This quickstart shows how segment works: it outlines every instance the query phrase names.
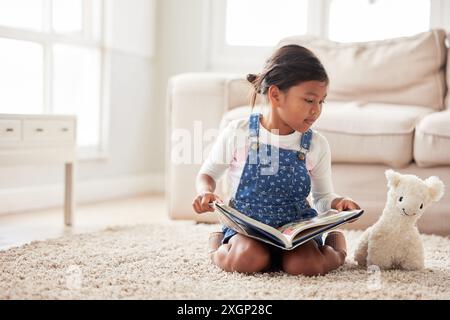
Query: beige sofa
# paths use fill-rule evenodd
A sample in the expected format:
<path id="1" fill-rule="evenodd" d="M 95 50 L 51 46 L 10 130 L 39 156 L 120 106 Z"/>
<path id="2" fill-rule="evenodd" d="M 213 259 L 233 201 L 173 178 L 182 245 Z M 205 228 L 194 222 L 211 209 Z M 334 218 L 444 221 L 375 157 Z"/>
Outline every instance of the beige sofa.
<path id="1" fill-rule="evenodd" d="M 450 95 L 446 92 L 450 84 L 450 59 L 449 40 L 444 30 L 432 30 L 415 36 L 373 42 L 343 44 L 307 36 L 284 38 L 277 46 L 293 43 L 308 47 L 318 55 L 328 72 L 330 79 L 329 94 L 321 116 L 314 127 L 328 139 L 332 153 L 333 181 L 336 193 L 354 198 L 367 212 L 361 219 L 347 227 L 361 229 L 374 223 L 384 208 L 387 189 L 384 171 L 389 168 L 424 178 L 433 175 L 439 176 L 450 190 Z M 169 80 L 167 117 L 168 127 L 167 156 L 167 197 L 169 214 L 172 219 L 191 219 L 207 222 L 217 221 L 214 214 L 197 214 L 192 210 L 191 203 L 195 194 L 194 181 L 202 161 L 201 157 L 193 157 L 184 163 L 174 162 L 173 153 L 177 142 L 173 134 L 177 132 L 191 133 L 194 140 L 200 126 L 203 133 L 223 126 L 232 119 L 248 116 L 250 109 L 248 105 L 251 88 L 244 75 L 216 73 L 189 73 L 175 76 Z M 430 207 L 420 220 L 418 225 L 421 232 L 450 235 L 450 191 L 448 189 L 443 199 Z M 219 183 L 217 192 L 227 199 L 226 179 Z M 206 153 L 211 141 L 206 141 L 203 147 Z"/>

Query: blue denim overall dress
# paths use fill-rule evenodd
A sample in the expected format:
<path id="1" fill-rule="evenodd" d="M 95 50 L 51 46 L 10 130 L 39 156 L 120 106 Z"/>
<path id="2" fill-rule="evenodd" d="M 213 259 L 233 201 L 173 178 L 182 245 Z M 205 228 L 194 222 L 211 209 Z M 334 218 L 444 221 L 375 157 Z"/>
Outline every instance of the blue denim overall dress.
<path id="1" fill-rule="evenodd" d="M 300 151 L 278 148 L 269 144 L 259 144 L 259 131 L 261 114 L 253 112 L 250 116 L 249 125 L 249 133 L 250 147 L 241 178 L 235 195 L 230 201 L 229 205 L 255 219 L 271 226 L 276 227 L 293 221 L 317 216 L 317 211 L 311 208 L 307 200 L 311 187 L 311 181 L 305 162 L 306 154 L 309 150 L 313 131 L 309 130 L 301 135 Z M 222 226 L 224 237 L 221 243 L 227 243 L 236 232 L 226 226 Z M 322 246 L 322 235 L 313 239 Z"/>

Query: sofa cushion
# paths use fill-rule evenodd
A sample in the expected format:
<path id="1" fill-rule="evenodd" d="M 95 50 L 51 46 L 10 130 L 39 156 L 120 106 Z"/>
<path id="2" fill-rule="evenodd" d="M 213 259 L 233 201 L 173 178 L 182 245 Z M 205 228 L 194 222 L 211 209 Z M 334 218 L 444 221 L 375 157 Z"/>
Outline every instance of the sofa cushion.
<path id="1" fill-rule="evenodd" d="M 413 142 L 415 126 L 421 118 L 430 113 L 431 109 L 418 106 L 403 106 L 387 104 L 364 104 L 357 102 L 344 103 L 346 102 L 327 101 L 323 108 L 322 114 L 313 126 L 313 129 L 317 130 L 326 137 L 330 145 L 332 156 L 332 162 L 355 163 L 380 163 L 389 165 L 393 167 L 403 167 L 413 160 Z M 242 106 L 229 111 L 222 117 L 221 127 L 225 127 L 231 120 L 248 116 L 251 111 L 250 106 Z M 255 109 L 260 111 L 265 109 Z"/>
<path id="2" fill-rule="evenodd" d="M 446 91 L 445 66 L 447 51 L 445 44 L 446 31 L 438 29 L 412 36 L 385 40 L 353 43 L 340 43 L 308 36 L 296 36 L 285 38 L 278 43 L 277 47 L 288 44 L 296 44 L 305 46 L 314 52 L 323 63 L 330 77 L 330 85 L 328 97 L 331 100 L 376 102 L 409 105 L 416 105 L 439 110 L 444 108 Z"/>
<path id="3" fill-rule="evenodd" d="M 446 110 L 441 112 L 436 112 L 428 115 L 422 119 L 416 128 L 414 144 L 414 158 L 418 165 L 418 166 L 425 167 L 441 165 L 450 165 L 450 110 Z"/>
<path id="4" fill-rule="evenodd" d="M 416 123 L 423 117 L 433 111 L 426 107 L 371 103 L 365 104 L 358 102 L 347 103 L 330 101 L 325 104 L 321 115 L 312 128 L 321 132 L 328 140 L 332 153 L 332 162 L 357 163 L 378 163 L 385 164 L 395 167 L 403 167 L 413 160 L 413 140 Z"/>

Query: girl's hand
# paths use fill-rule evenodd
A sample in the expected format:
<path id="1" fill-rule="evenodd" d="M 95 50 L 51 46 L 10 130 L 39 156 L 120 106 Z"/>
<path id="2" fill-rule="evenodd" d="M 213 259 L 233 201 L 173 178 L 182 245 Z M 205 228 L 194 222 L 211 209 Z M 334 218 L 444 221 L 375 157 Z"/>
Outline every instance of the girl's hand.
<path id="1" fill-rule="evenodd" d="M 337 198 L 332 201 L 331 208 L 336 210 L 341 211 L 351 210 L 360 209 L 360 207 L 357 203 L 352 200 L 348 198 Z M 358 219 L 355 219 L 350 221 L 348 222 L 351 223 L 357 220 Z"/>
<path id="2" fill-rule="evenodd" d="M 199 214 L 210 211 L 210 212 L 214 212 L 214 208 L 213 208 L 208 204 L 211 202 L 217 200 L 223 204 L 223 200 L 217 195 L 211 192 L 206 191 L 201 193 L 197 195 L 192 204 L 193 207 L 195 211 Z"/>
<path id="3" fill-rule="evenodd" d="M 336 210 L 341 211 L 351 210 L 360 209 L 360 207 L 357 203 L 352 200 L 348 198 L 336 198 L 332 201 L 331 206 L 331 208 Z"/>

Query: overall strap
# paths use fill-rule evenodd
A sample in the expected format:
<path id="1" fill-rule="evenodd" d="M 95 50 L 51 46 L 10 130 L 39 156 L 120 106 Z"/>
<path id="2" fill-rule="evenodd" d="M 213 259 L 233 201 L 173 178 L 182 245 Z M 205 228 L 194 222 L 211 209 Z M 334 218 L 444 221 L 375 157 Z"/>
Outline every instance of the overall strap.
<path id="1" fill-rule="evenodd" d="M 306 155 L 309 151 L 313 133 L 311 129 L 309 129 L 309 130 L 301 135 L 300 147 L 300 151 L 298 153 L 298 158 L 301 160 L 305 160 L 306 156 Z"/>
<path id="2" fill-rule="evenodd" d="M 250 148 L 254 150 L 259 150 L 259 130 L 261 113 L 253 113 L 250 115 L 249 124 L 249 134 Z"/>
<path id="3" fill-rule="evenodd" d="M 252 137 L 258 137 L 259 135 L 259 127 L 261 114 L 259 113 L 253 113 L 250 115 L 249 124 L 249 136 Z"/>

